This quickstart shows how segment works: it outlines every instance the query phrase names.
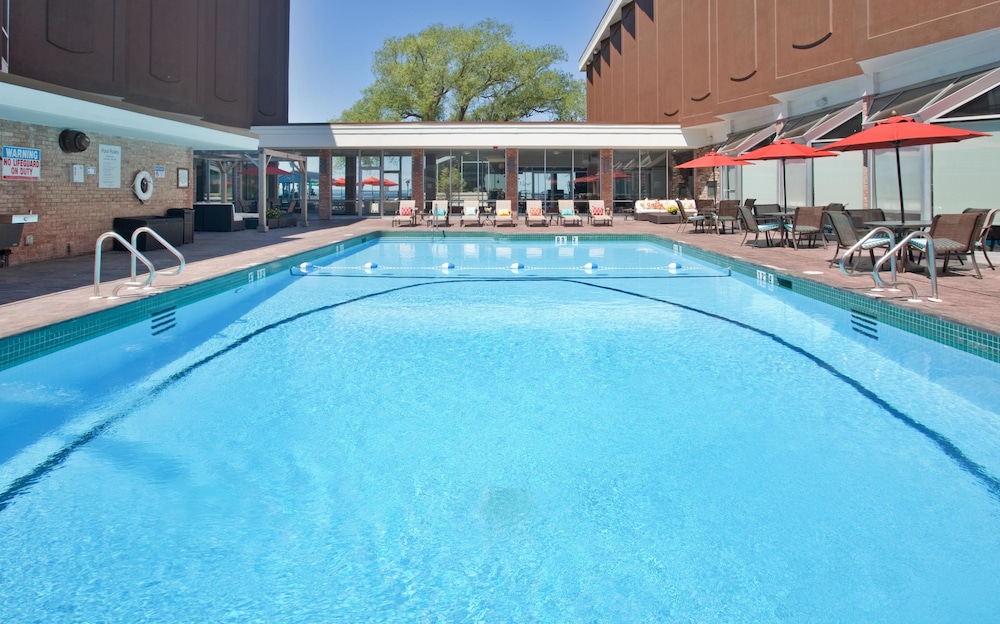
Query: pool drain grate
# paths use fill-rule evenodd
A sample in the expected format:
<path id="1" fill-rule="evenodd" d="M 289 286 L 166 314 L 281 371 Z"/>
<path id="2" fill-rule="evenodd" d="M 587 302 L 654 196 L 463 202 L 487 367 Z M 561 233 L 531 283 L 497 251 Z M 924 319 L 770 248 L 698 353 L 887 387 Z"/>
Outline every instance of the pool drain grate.
<path id="1" fill-rule="evenodd" d="M 176 326 L 176 305 L 163 310 L 155 311 L 151 314 L 151 335 L 155 336 L 170 330 Z"/>
<path id="2" fill-rule="evenodd" d="M 851 309 L 851 326 L 854 331 L 871 339 L 878 340 L 878 322 L 875 316 L 855 309 Z"/>

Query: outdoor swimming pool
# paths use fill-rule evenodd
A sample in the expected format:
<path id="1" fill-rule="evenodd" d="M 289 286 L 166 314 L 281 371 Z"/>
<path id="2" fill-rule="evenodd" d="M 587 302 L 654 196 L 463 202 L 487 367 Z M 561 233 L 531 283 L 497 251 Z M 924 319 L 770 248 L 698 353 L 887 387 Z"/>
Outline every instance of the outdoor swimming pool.
<path id="1" fill-rule="evenodd" d="M 1000 377 L 996 364 L 881 326 L 876 341 L 852 331 L 850 314 L 646 243 L 476 240 L 423 241 L 392 238 L 352 249 L 177 312 L 176 327 L 153 337 L 138 327 L 0 373 L 0 621 L 465 621 L 986 622 L 1000 612 Z"/>

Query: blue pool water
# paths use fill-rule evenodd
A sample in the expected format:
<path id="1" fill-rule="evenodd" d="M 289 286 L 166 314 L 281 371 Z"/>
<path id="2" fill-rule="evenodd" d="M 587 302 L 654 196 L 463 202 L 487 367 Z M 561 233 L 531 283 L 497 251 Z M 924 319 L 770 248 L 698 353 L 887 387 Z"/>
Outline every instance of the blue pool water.
<path id="1" fill-rule="evenodd" d="M 854 333 L 844 312 L 744 279 L 657 246 L 629 243 L 520 243 L 473 239 L 443 244 L 394 239 L 354 249 L 179 312 L 177 329 L 152 339 L 135 329 L 0 373 L 0 621 L 237 621 L 991 622 L 1000 611 L 1000 431 L 997 366 L 882 326 L 877 343 Z"/>

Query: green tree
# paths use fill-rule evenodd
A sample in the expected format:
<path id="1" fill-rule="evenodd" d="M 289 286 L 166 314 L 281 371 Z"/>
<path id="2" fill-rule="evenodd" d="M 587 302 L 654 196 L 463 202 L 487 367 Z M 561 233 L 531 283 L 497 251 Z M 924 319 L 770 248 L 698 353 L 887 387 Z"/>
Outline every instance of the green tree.
<path id="1" fill-rule="evenodd" d="M 466 190 L 466 183 L 459 167 L 447 166 L 440 170 L 437 182 L 437 198 L 442 198 L 450 200 L 462 193 Z"/>
<path id="2" fill-rule="evenodd" d="M 486 19 L 470 28 L 434 25 L 415 35 L 387 39 L 375 56 L 372 69 L 376 81 L 364 90 L 361 99 L 341 114 L 340 121 L 352 122 L 405 121 L 510 121 L 530 118 L 566 121 L 582 120 L 585 116 L 585 94 L 583 81 L 566 72 L 553 69 L 553 64 L 566 60 L 566 53 L 558 46 L 546 45 L 535 48 L 513 41 L 513 28 L 508 25 Z"/>

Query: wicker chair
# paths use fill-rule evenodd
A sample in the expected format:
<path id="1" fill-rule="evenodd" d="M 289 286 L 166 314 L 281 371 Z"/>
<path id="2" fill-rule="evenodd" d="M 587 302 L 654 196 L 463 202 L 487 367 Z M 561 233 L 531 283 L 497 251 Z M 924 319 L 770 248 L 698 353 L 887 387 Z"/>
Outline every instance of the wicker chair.
<path id="1" fill-rule="evenodd" d="M 717 223 L 720 233 L 725 233 L 726 226 L 728 223 L 732 234 L 735 233 L 740 221 L 739 212 L 739 200 L 723 200 L 719 202 L 717 216 Z"/>
<path id="2" fill-rule="evenodd" d="M 976 212 L 985 214 L 981 230 L 975 242 L 972 254 L 976 251 L 982 251 L 983 255 L 987 262 L 990 269 L 995 271 L 995 268 L 986 252 L 986 242 L 993 224 L 994 218 L 999 209 L 979 209 L 967 208 L 964 213 Z"/>
<path id="3" fill-rule="evenodd" d="M 818 237 L 826 247 L 826 242 L 823 233 L 823 223 L 825 206 L 801 206 L 796 208 L 792 222 L 784 224 L 788 237 L 792 241 L 793 248 L 798 249 L 798 245 L 802 238 L 809 238 L 812 242 Z"/>
<path id="4" fill-rule="evenodd" d="M 860 238 L 852 223 L 851 217 L 841 210 L 827 211 L 826 215 L 832 229 L 837 245 L 834 257 L 830 262 L 830 267 L 840 261 L 840 252 L 842 248 L 845 252 L 859 242 Z M 891 239 L 887 236 L 874 236 L 862 244 L 860 250 L 868 251 L 873 265 L 875 261 L 874 249 L 883 247 L 888 251 Z M 848 256 L 845 261 L 850 262 L 852 257 Z M 851 265 L 852 269 L 857 262 L 856 259 Z"/>
<path id="5" fill-rule="evenodd" d="M 758 223 L 750 207 L 741 205 L 738 209 L 743 228 L 745 232 L 741 245 L 745 244 L 749 233 L 755 233 L 754 246 L 758 246 L 759 235 L 763 232 L 768 247 L 773 246 L 769 234 L 779 228 L 779 222 L 768 222 Z"/>
<path id="6" fill-rule="evenodd" d="M 928 234 L 932 240 L 936 256 L 945 259 L 941 270 L 946 272 L 949 260 L 952 255 L 959 257 L 960 263 L 962 255 L 969 254 L 977 279 L 983 279 L 974 255 L 975 243 L 981 235 L 982 225 L 986 215 L 979 212 L 956 214 L 940 214 L 935 216 Z M 909 247 L 918 251 L 917 263 L 926 251 L 927 244 L 925 239 L 917 238 L 910 241 Z M 928 271 L 936 271 L 936 267 L 930 266 Z"/>

